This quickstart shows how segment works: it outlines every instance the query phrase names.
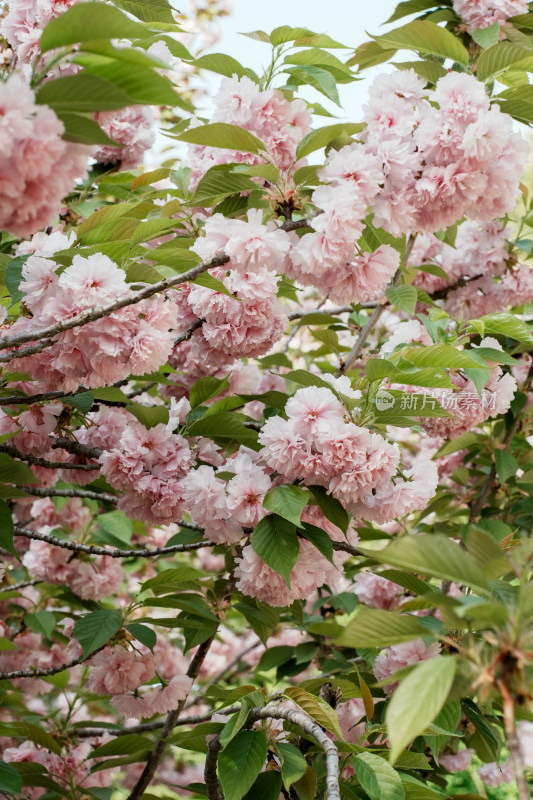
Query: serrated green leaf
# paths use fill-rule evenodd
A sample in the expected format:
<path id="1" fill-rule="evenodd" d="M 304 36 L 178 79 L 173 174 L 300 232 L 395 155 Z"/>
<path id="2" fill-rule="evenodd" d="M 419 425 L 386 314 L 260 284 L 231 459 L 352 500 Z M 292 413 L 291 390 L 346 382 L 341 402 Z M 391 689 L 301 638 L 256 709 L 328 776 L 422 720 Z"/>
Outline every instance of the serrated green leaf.
<path id="1" fill-rule="evenodd" d="M 467 368 L 474 369 L 479 368 L 479 363 L 475 361 L 469 356 L 468 351 L 460 351 L 450 345 L 440 344 L 421 347 L 410 347 L 402 348 L 402 358 L 404 358 L 414 365 L 420 367 L 463 368 Z"/>
<path id="2" fill-rule="evenodd" d="M 92 653 L 107 643 L 112 636 L 119 630 L 122 624 L 122 612 L 119 610 L 102 609 L 88 614 L 76 621 L 73 630 L 73 634 L 82 646 L 84 659 Z"/>
<path id="3" fill-rule="evenodd" d="M 244 128 L 226 123 L 212 123 L 190 129 L 175 137 L 180 141 L 196 144 L 233 150 L 243 151 L 256 154 L 262 151 L 267 152 L 267 146 L 257 137 Z"/>
<path id="4" fill-rule="evenodd" d="M 50 21 L 43 31 L 39 41 L 41 53 L 57 48 L 86 41 L 118 39 L 140 39 L 150 36 L 150 31 L 143 25 L 130 19 L 119 10 L 109 5 L 100 4 L 97 13 L 93 3 L 88 2 L 78 4 L 68 9 Z"/>
<path id="5" fill-rule="evenodd" d="M 247 428 L 239 419 L 236 415 L 228 412 L 209 415 L 197 420 L 190 425 L 189 430 L 190 435 L 195 436 L 204 436 L 216 439 L 232 439 L 248 446 L 253 447 L 257 441 L 257 432 L 251 428 Z"/>
<path id="6" fill-rule="evenodd" d="M 138 734 L 125 734 L 111 740 L 100 746 L 91 752 L 91 758 L 133 754 L 137 752 L 148 751 L 152 750 L 153 744 L 149 738 Z"/>
<path id="7" fill-rule="evenodd" d="M 433 8 L 438 4 L 437 0 L 405 0 L 397 5 L 395 10 L 391 16 L 386 20 L 387 24 L 391 23 L 403 17 Z"/>
<path id="8" fill-rule="evenodd" d="M 281 771 L 284 788 L 288 791 L 292 785 L 300 779 L 305 774 L 308 765 L 302 753 L 293 745 L 288 743 L 278 742 L 275 746 L 275 751 L 279 757 L 281 762 Z"/>
<path id="9" fill-rule="evenodd" d="M 469 61 L 468 51 L 450 31 L 426 20 L 416 20 L 380 36 L 371 37 L 382 47 L 386 48 L 407 49 L 451 59 L 466 67 Z"/>
<path id="10" fill-rule="evenodd" d="M 408 743 L 423 731 L 433 721 L 444 705 L 450 691 L 454 679 L 457 663 L 455 658 L 439 656 L 420 662 L 400 684 L 393 695 L 386 712 L 387 733 L 391 743 L 390 761 L 392 764 Z"/>
<path id="11" fill-rule="evenodd" d="M 141 623 L 129 623 L 125 627 L 137 640 L 147 647 L 153 652 L 153 649 L 157 642 L 157 637 L 154 631 L 147 626 Z"/>
<path id="12" fill-rule="evenodd" d="M 293 686 L 284 690 L 284 694 L 292 700 L 316 722 L 324 728 L 334 734 L 344 742 L 344 737 L 341 730 L 337 714 L 327 703 L 298 686 Z"/>
<path id="13" fill-rule="evenodd" d="M 302 523 L 299 529 L 300 535 L 302 536 L 314 545 L 317 550 L 329 561 L 333 564 L 333 547 L 331 538 L 324 530 L 314 525 L 307 523 Z"/>
<path id="14" fill-rule="evenodd" d="M 497 43 L 485 50 L 481 55 L 477 63 L 476 72 L 476 76 L 480 80 L 484 81 L 503 72 L 509 68 L 509 66 L 514 65 L 518 68 L 522 66 L 527 67 L 529 62 L 533 63 L 533 51 L 507 41 Z"/>
<path id="15" fill-rule="evenodd" d="M 126 406 L 126 410 L 136 417 L 139 422 L 147 428 L 149 429 L 158 425 L 159 424 L 167 424 L 169 419 L 169 409 L 163 406 L 145 406 L 135 403 L 133 403 Z"/>
<path id="16" fill-rule="evenodd" d="M 363 130 L 364 126 L 362 123 L 340 123 L 322 127 L 312 131 L 305 136 L 298 145 L 296 153 L 298 159 L 302 158 L 317 150 L 324 148 L 334 140 L 343 134 L 351 136 Z"/>
<path id="17" fill-rule="evenodd" d="M 494 314 L 485 315 L 480 318 L 484 324 L 486 333 L 494 333 L 508 336 L 522 342 L 531 343 L 533 340 L 528 327 L 522 320 L 510 313 L 496 313 Z"/>
<path id="18" fill-rule="evenodd" d="M 197 68 L 204 69 L 223 75 L 230 78 L 235 74 L 240 78 L 246 76 L 252 78 L 252 71 L 244 67 L 235 59 L 228 55 L 220 53 L 212 53 L 203 55 L 196 59 L 194 63 Z"/>
<path id="19" fill-rule="evenodd" d="M 301 513 L 307 504 L 309 499 L 309 493 L 304 489 L 294 485 L 283 485 L 274 487 L 267 492 L 263 501 L 263 507 L 268 510 L 280 516 L 297 526 L 300 524 Z"/>
<path id="20" fill-rule="evenodd" d="M 5 500 L 0 500 L 0 547 L 20 560 L 18 553 L 14 545 L 14 525 L 11 511 Z"/>
<path id="21" fill-rule="evenodd" d="M 298 67 L 286 67 L 283 71 L 289 76 L 288 81 L 290 83 L 296 82 L 297 85 L 305 84 L 314 88 L 333 102 L 340 106 L 340 101 L 338 93 L 336 80 L 329 71 L 315 66 L 300 66 Z"/>
<path id="22" fill-rule="evenodd" d="M 172 13 L 172 9 L 167 0 L 113 0 L 114 5 L 133 15 L 144 22 L 159 22 L 175 24 L 175 20 Z"/>
<path id="23" fill-rule="evenodd" d="M 389 763 L 374 753 L 364 752 L 352 758 L 352 762 L 357 779 L 371 800 L 405 800 L 405 792 L 398 774 Z"/>
<path id="24" fill-rule="evenodd" d="M 83 71 L 77 75 L 60 77 L 42 84 L 36 93 L 36 102 L 50 107 L 58 114 L 78 112 L 87 112 L 117 110 L 132 104 L 132 98 L 125 92 L 117 86 L 102 78 Z M 74 5 L 71 10 L 80 7 Z M 56 19 L 60 19 L 65 15 L 62 15 Z"/>
<path id="25" fill-rule="evenodd" d="M 367 550 L 360 546 L 360 550 L 366 555 L 390 566 L 471 586 L 485 592 L 488 588 L 488 582 L 480 566 L 457 545 L 444 535 L 434 534 L 435 535 L 405 536 L 393 541 L 381 550 Z"/>
<path id="26" fill-rule="evenodd" d="M 300 548 L 295 525 L 277 515 L 273 514 L 262 519 L 257 525 L 252 535 L 251 544 L 253 549 L 262 560 L 285 580 L 286 584 L 290 587 L 290 574 L 299 556 Z"/>
<path id="27" fill-rule="evenodd" d="M 37 481 L 30 467 L 20 461 L 14 459 L 9 455 L 4 453 L 0 453 L 0 483 L 24 483 L 33 484 Z"/>
<path id="28" fill-rule="evenodd" d="M 345 535 L 348 528 L 349 522 L 349 516 L 340 501 L 328 494 L 324 487 L 318 486 L 312 486 L 307 488 L 309 488 L 315 501 L 326 518 L 340 529 Z"/>
<path id="29" fill-rule="evenodd" d="M 335 639 L 335 643 L 341 646 L 357 648 L 364 647 L 384 647 L 413 640 L 427 634 L 427 630 L 421 626 L 416 617 L 378 609 L 365 608 L 359 612 L 351 622 L 344 628 L 340 637 Z"/>
<path id="30" fill-rule="evenodd" d="M 227 197 L 242 192 L 249 192 L 257 189 L 257 185 L 246 176 L 238 173 L 218 172 L 209 171 L 201 180 L 190 203 L 192 206 L 210 207 L 219 203 Z"/>
<path id="31" fill-rule="evenodd" d="M 219 379 L 211 376 L 207 376 L 198 380 L 191 388 L 190 397 L 191 408 L 193 409 L 225 390 L 229 386 L 229 382 L 228 378 Z"/>
<path id="32" fill-rule="evenodd" d="M 41 610 L 34 613 L 27 613 L 24 618 L 25 623 L 28 627 L 49 639 L 56 625 L 56 617 L 54 613 L 50 611 Z"/>
<path id="33" fill-rule="evenodd" d="M 390 303 L 400 310 L 404 311 L 412 315 L 415 311 L 418 298 L 416 287 L 406 284 L 395 287 L 386 289 L 385 294 Z"/>
<path id="34" fill-rule="evenodd" d="M 218 765 L 218 774 L 221 786 L 226 800 L 240 800 L 252 786 L 263 766 L 267 753 L 267 744 L 265 735 L 262 730 L 245 730 L 239 732 L 219 754 Z"/>

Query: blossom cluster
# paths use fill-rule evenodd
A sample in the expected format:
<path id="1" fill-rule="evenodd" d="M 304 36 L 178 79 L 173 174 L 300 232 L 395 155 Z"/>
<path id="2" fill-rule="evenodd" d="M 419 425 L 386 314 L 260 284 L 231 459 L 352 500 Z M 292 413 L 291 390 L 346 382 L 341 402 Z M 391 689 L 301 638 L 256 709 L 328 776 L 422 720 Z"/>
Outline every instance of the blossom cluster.
<path id="1" fill-rule="evenodd" d="M 511 17 L 521 14 L 526 14 L 528 10 L 528 4 L 527 0 L 453 0 L 453 9 L 465 22 L 468 33 L 472 33 L 477 29 L 484 29 L 495 23 L 504 24 Z"/>
<path id="2" fill-rule="evenodd" d="M 108 385 L 123 379 L 133 372 L 138 374 L 151 373 L 165 363 L 173 347 L 177 326 L 177 307 L 162 296 L 156 296 L 119 310 L 108 316 L 58 334 L 50 347 L 37 354 L 19 359 L 20 368 L 28 372 L 44 391 L 61 387 L 67 391 L 76 391 L 81 385 L 88 388 Z M 59 264 L 50 259 L 32 254 L 24 264 L 20 289 L 24 294 L 24 304 L 33 316 L 18 318 L 9 331 L 13 333 L 29 333 L 87 311 L 125 299 L 130 293 L 125 272 L 106 256 L 99 253 L 86 257 L 75 255 L 70 266 L 59 273 Z"/>
<path id="3" fill-rule="evenodd" d="M 36 104 L 33 92 L 17 75 L 13 75 L 0 86 L 0 228 L 20 237 L 27 237 L 51 223 L 63 197 L 73 188 L 76 179 L 82 178 L 86 174 L 87 160 L 90 150 L 84 145 L 65 141 L 61 138 L 64 131 L 63 124 L 52 110 L 46 106 Z"/>
<path id="4" fill-rule="evenodd" d="M 268 465 L 289 481 L 297 480 L 322 485 L 350 511 L 358 517 L 382 523 L 424 507 L 435 492 L 438 478 L 435 465 L 431 462 L 425 462 L 406 472 L 403 478 L 396 476 L 400 458 L 399 446 L 388 442 L 381 436 L 353 423 L 345 408 L 332 391 L 324 387 L 299 389 L 286 405 L 287 419 L 277 416 L 268 418 L 258 438 L 264 447 L 263 455 Z"/>

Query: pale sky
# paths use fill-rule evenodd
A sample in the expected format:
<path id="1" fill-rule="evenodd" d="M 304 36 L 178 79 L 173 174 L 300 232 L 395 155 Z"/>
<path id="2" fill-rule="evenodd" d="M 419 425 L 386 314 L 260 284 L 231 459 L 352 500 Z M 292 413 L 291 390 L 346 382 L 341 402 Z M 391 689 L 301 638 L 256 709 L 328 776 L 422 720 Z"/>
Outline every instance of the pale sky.
<path id="1" fill-rule="evenodd" d="M 269 59 L 270 51 L 268 45 L 238 35 L 239 31 L 247 32 L 259 29 L 269 32 L 278 26 L 306 27 L 318 33 L 325 33 L 352 49 L 368 39 L 366 32 L 378 35 L 386 30 L 382 25 L 394 10 L 400 0 L 233 0 L 233 14 L 221 21 L 222 35 L 214 50 L 230 54 L 244 65 L 258 71 Z M 319 102 L 342 119 L 357 121 L 361 118 L 361 106 L 367 97 L 368 83 L 367 79 L 357 83 L 339 87 L 344 112 L 312 89 L 305 93 L 306 99 Z M 377 72 L 387 69 L 386 65 L 382 65 L 364 73 L 370 77 Z M 332 51 L 343 59 L 347 51 Z M 322 117 L 324 125 L 335 121 Z M 393 28 L 412 18 L 396 22 Z"/>

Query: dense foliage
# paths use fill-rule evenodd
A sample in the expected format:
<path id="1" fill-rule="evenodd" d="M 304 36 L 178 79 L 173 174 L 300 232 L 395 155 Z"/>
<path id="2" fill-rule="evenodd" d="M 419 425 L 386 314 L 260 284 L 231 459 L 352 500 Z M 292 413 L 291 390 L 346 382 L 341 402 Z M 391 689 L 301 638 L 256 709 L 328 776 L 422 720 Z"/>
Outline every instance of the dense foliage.
<path id="1" fill-rule="evenodd" d="M 528 178 L 528 125 L 533 125 L 533 5 L 521 0 L 409 0 L 398 5 L 385 32 L 356 48 L 301 27 L 247 33 L 269 57 L 262 76 L 212 47 L 224 2 L 195 3 L 181 16 L 164 0 L 10 0 L 0 19 L 0 269 L 0 499 L 0 797 L 81 800 L 202 798 L 213 800 L 424 800 L 529 797 L 533 781 L 533 537 L 533 271 L 533 187 Z M 363 77 L 365 69 L 399 58 L 370 82 L 366 106 L 347 110 L 353 123 L 330 120 L 341 86 Z M 216 78 L 219 85 L 208 120 L 193 114 Z"/>

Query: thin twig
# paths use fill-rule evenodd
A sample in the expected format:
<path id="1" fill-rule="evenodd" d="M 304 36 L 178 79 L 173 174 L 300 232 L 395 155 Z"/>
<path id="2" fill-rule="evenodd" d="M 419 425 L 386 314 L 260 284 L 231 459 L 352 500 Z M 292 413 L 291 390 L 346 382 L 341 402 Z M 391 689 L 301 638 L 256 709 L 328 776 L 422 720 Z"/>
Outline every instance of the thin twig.
<path id="1" fill-rule="evenodd" d="M 345 306 L 339 306 L 331 308 L 324 308 L 320 306 L 316 308 L 291 312 L 288 316 L 290 321 L 298 319 L 305 319 L 306 316 L 312 315 L 317 313 L 321 313 L 334 316 L 345 313 L 354 313 L 354 308 L 350 304 Z M 363 309 L 369 309 L 378 307 L 376 302 L 369 302 L 367 303 L 360 303 L 359 307 Z"/>
<path id="2" fill-rule="evenodd" d="M 197 276 L 209 269 L 223 265 L 229 261 L 229 257 L 224 254 L 218 254 L 212 258 L 199 264 L 187 271 L 175 276 L 166 278 L 139 291 L 131 294 L 107 306 L 100 306 L 85 311 L 74 317 L 59 322 L 37 331 L 22 332 L 0 339 L 0 349 L 4 350 L 28 342 L 32 342 L 53 337 L 60 333 L 86 324 L 105 317 L 120 309 L 136 304 L 145 299 L 182 283 L 193 281 Z M 39 352 L 39 349 L 25 348 L 29 352 Z M 0 357 L 0 361 L 10 360 L 5 357 Z M 34 345 L 35 348 L 41 345 Z"/>
<path id="3" fill-rule="evenodd" d="M 177 723 L 185 702 L 186 698 L 180 701 L 176 709 L 168 713 L 162 728 L 161 733 L 154 745 L 142 774 L 128 796 L 127 800 L 139 800 L 151 782 L 159 766 L 167 744 L 167 740 Z M 199 646 L 190 664 L 186 674 L 193 682 L 197 678 L 204 660 L 215 637 L 216 630 L 208 639 Z"/>
<path id="4" fill-rule="evenodd" d="M 3 397 L 0 397 L 0 406 L 7 405 L 15 405 L 22 404 L 27 405 L 47 400 L 60 399 L 67 396 L 72 398 L 74 394 L 61 391 L 51 391 L 32 395 L 11 395 Z M 86 391 L 87 390 L 81 389 L 77 393 Z"/>
<path id="5" fill-rule="evenodd" d="M 63 462 L 56 462 L 35 456 L 29 453 L 22 453 L 11 445 L 5 443 L 0 445 L 0 452 L 6 453 L 12 457 L 33 465 L 53 469 L 61 469 L 65 468 L 77 470 L 88 471 L 100 470 L 101 466 L 97 464 L 71 464 Z"/>
<path id="6" fill-rule="evenodd" d="M 76 552 L 80 552 L 92 555 L 108 556 L 115 558 L 154 557 L 171 553 L 192 551 L 207 547 L 216 546 L 213 542 L 205 541 L 193 543 L 175 545 L 159 548 L 121 549 L 86 545 L 57 537 L 50 534 L 46 534 L 16 526 L 14 530 L 14 536 L 23 536 L 30 539 L 47 542 L 52 545 Z"/>
<path id="7" fill-rule="evenodd" d="M 348 371 L 360 355 L 367 339 L 369 335 L 381 316 L 386 307 L 386 303 L 377 305 L 373 313 L 361 330 L 359 335 L 352 349 L 345 360 L 340 366 L 336 374 L 336 378 Z M 416 239 L 416 234 L 410 234 L 407 240 L 404 255 L 404 263 L 407 263 L 409 257 Z M 398 270 L 391 282 L 391 286 L 395 286 L 401 274 Z"/>
<path id="8" fill-rule="evenodd" d="M 0 588 L 0 592 L 16 591 L 29 586 L 34 586 L 43 583 L 44 581 L 40 579 L 29 580 L 20 582 L 12 585 L 7 585 Z"/>
<path id="9" fill-rule="evenodd" d="M 55 342 L 51 339 L 44 339 L 36 344 L 23 348 L 10 351 L 0 356 L 0 363 L 6 363 L 16 359 L 18 359 L 38 353 L 47 348 L 52 346 Z M 26 339 L 24 341 L 32 341 L 30 340 Z"/>
<path id="10" fill-rule="evenodd" d="M 205 319 L 201 318 L 197 318 L 191 325 L 184 333 L 177 337 L 174 343 L 174 347 L 175 347 L 188 340 L 192 337 L 193 333 L 198 329 L 205 323 Z"/>
<path id="11" fill-rule="evenodd" d="M 163 727 L 165 721 L 161 720 L 141 724 L 125 728 L 91 728 L 90 726 L 95 724 L 94 721 L 88 721 L 86 729 L 82 723 L 77 723 L 73 733 L 79 738 L 88 738 L 105 733 L 109 735 L 118 737 L 126 735 L 155 731 Z M 219 713 L 214 709 L 203 714 L 193 715 L 176 720 L 175 727 L 197 724 L 211 719 L 214 714 Z M 223 711 L 226 716 L 240 710 L 240 706 L 233 706 Z"/>
<path id="12" fill-rule="evenodd" d="M 118 497 L 107 493 L 83 489 L 74 489 L 70 488 L 66 489 L 49 489 L 19 484 L 12 484 L 12 486 L 25 492 L 30 495 L 41 497 L 52 497 L 83 498 L 110 503 L 114 505 L 118 504 Z M 62 464 L 63 467 L 69 468 L 69 465 Z"/>
<path id="13" fill-rule="evenodd" d="M 7 672 L 0 672 L 0 680 L 7 680 L 23 678 L 33 678 L 46 677 L 54 675 L 76 666 L 86 661 L 106 646 L 107 642 L 93 652 L 87 657 L 83 656 L 77 658 L 58 666 L 44 669 L 18 670 Z"/>

